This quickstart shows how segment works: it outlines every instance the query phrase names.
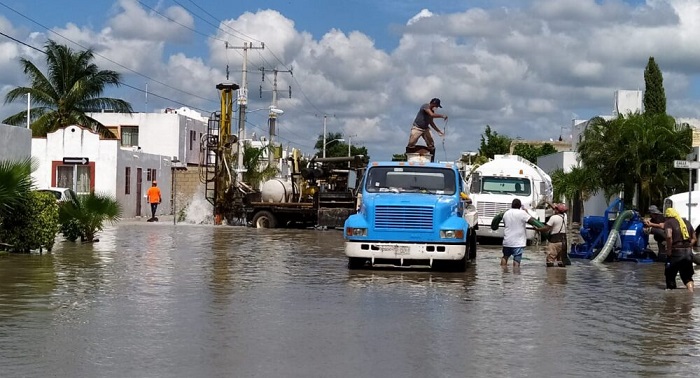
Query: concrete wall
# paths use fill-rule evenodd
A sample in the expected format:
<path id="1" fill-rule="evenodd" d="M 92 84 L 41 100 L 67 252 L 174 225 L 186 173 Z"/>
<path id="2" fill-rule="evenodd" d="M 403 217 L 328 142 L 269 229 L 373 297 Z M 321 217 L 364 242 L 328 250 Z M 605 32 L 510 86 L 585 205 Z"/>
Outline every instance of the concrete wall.
<path id="1" fill-rule="evenodd" d="M 32 134 L 30 129 L 22 127 L 0 124 L 0 160 L 20 160 L 31 156 L 31 146 Z"/>
<path id="2" fill-rule="evenodd" d="M 204 184 L 200 182 L 199 167 L 190 167 L 186 170 L 176 170 L 174 174 L 175 176 L 175 183 L 174 190 L 176 205 L 176 212 L 179 212 L 191 203 L 195 196 L 204 196 Z"/>

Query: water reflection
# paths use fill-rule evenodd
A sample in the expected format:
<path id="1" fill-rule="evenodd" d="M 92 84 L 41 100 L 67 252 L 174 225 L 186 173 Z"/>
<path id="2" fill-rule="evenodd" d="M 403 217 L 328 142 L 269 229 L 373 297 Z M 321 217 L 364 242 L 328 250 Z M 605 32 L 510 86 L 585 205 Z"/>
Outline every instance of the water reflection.
<path id="1" fill-rule="evenodd" d="M 695 375 L 700 347 L 694 296 L 682 290 L 664 291 L 661 265 L 625 263 L 597 265 L 578 260 L 566 268 L 546 268 L 540 248 L 528 248 L 520 272 L 500 270 L 500 246 L 480 246 L 477 263 L 463 273 L 402 270 L 347 270 L 340 231 L 262 230 L 233 227 L 127 223 L 105 230 L 96 244 L 58 243 L 53 254 L 0 256 L 0 362 L 4 376 L 192 376 L 310 377 L 319 376 L 597 376 L 604 372 L 613 376 L 644 375 Z"/>

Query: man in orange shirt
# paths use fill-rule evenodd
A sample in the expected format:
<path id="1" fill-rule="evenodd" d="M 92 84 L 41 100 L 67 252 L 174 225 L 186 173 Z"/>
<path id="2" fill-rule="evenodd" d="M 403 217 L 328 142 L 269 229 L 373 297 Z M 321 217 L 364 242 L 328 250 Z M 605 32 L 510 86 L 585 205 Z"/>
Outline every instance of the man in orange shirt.
<path id="1" fill-rule="evenodd" d="M 152 187 L 148 189 L 147 194 L 147 199 L 151 206 L 152 217 L 147 221 L 157 221 L 157 218 L 155 216 L 158 205 L 161 203 L 161 192 L 157 185 L 157 181 L 152 181 Z"/>

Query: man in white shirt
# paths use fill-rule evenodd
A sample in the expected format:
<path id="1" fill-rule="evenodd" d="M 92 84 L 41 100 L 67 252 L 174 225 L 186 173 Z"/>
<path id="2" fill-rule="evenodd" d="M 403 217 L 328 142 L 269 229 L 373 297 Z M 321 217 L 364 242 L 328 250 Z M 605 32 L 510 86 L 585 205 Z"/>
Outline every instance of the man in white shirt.
<path id="1" fill-rule="evenodd" d="M 544 228 L 538 228 L 535 224 L 535 219 L 523 209 L 520 199 L 517 198 L 512 201 L 511 208 L 505 212 L 502 219 L 505 225 L 503 243 L 503 256 L 500 263 L 501 267 L 506 267 L 509 258 L 513 256 L 513 268 L 519 268 L 523 253 L 527 243 L 526 228 L 527 224 L 532 225 L 537 231 L 542 231 Z"/>

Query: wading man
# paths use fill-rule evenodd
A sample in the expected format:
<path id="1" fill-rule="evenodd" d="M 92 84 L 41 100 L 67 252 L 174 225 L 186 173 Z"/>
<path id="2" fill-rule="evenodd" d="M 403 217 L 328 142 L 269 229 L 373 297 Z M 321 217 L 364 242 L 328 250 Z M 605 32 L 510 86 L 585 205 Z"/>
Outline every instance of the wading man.
<path id="1" fill-rule="evenodd" d="M 679 272 L 681 279 L 688 291 L 693 292 L 694 288 L 693 275 L 694 273 L 692 247 L 696 240 L 695 234 L 689 221 L 682 218 L 674 208 L 666 208 L 665 215 L 664 228 L 666 241 L 665 246 L 666 253 L 665 276 L 667 289 L 676 289 L 676 276 Z"/>

